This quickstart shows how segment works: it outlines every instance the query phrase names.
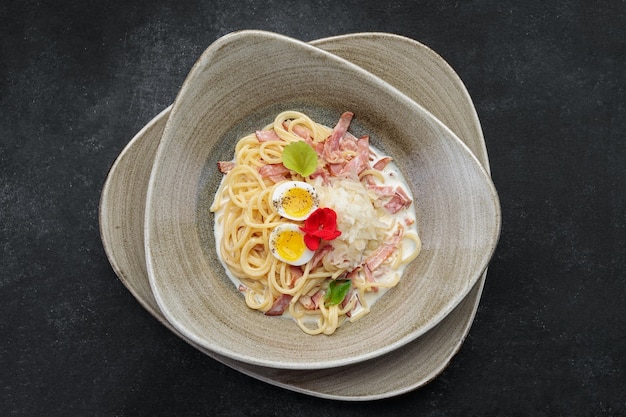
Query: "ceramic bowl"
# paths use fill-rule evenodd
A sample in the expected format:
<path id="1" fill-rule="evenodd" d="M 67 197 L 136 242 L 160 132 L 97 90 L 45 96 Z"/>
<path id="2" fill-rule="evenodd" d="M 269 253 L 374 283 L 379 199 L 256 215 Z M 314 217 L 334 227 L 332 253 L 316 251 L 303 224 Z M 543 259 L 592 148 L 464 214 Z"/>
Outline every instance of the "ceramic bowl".
<path id="1" fill-rule="evenodd" d="M 319 397 L 353 401 L 362 401 L 393 397 L 418 388 L 430 382 L 447 366 L 461 346 L 469 331 L 480 300 L 486 271 L 457 307 L 429 331 L 412 342 L 381 357 L 343 367 L 317 370 L 291 370 L 261 367 L 236 361 L 196 346 L 201 351 L 217 361 L 259 380 L 291 390 Z M 425 45 L 417 41 L 393 34 L 360 32 L 312 41 L 313 45 L 349 60 L 392 84 L 431 112 L 455 132 L 464 141 L 488 172 L 489 162 L 479 121 L 470 96 L 459 77 L 444 59 Z M 143 233 L 146 192 L 156 151 L 169 115 L 169 107 L 141 129 L 120 154 L 111 168 L 103 187 L 100 205 L 100 226 L 103 245 L 112 266 L 120 280 L 146 310 L 171 331 L 186 340 L 162 315 L 152 293 L 146 268 Z"/>
<path id="2" fill-rule="evenodd" d="M 296 40 L 268 32 L 244 31 L 227 35 L 210 46 L 194 65 L 174 103 L 157 152 L 150 179 L 146 203 L 145 232 L 146 263 L 152 292 L 166 319 L 189 340 L 203 348 L 243 363 L 285 369 L 323 369 L 356 363 L 382 355 L 411 342 L 443 319 L 467 294 L 484 271 L 496 245 L 500 228 L 500 210 L 497 194 L 489 176 L 468 148 L 438 119 L 390 85 L 348 61 Z M 215 249 L 212 216 L 208 210 L 222 175 L 215 168 L 218 161 L 231 159 L 237 139 L 267 124 L 280 110 L 301 109 L 323 124 L 333 125 L 343 110 L 355 112 L 354 131 L 369 132 L 372 144 L 392 156 L 407 178 L 414 196 L 423 246 L 420 256 L 412 262 L 399 284 L 378 301 L 368 315 L 356 322 L 346 324 L 331 336 L 307 336 L 290 320 L 273 318 L 249 309 L 223 269 Z"/>

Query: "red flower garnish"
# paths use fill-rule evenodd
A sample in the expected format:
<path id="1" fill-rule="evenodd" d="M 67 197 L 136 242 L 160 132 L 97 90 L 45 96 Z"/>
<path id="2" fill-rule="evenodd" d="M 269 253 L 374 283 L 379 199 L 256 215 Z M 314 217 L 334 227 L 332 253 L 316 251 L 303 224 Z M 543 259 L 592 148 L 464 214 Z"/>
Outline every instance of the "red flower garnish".
<path id="1" fill-rule="evenodd" d="M 332 240 L 341 235 L 341 232 L 337 230 L 337 215 L 335 211 L 329 208 L 318 208 L 305 220 L 304 225 L 299 229 L 305 232 L 304 241 L 307 247 L 311 250 L 316 250 L 319 246 L 321 239 L 328 240 Z"/>

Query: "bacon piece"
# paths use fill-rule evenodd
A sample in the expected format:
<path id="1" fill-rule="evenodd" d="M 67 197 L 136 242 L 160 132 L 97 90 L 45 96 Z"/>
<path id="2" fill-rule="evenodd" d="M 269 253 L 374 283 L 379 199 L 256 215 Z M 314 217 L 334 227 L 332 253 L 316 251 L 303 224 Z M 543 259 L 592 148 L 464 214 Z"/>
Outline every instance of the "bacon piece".
<path id="1" fill-rule="evenodd" d="M 357 155 L 346 164 L 342 169 L 339 175 L 357 176 L 363 171 L 369 167 L 369 136 L 363 136 L 356 142 L 357 148 Z"/>
<path id="2" fill-rule="evenodd" d="M 365 181 L 365 185 L 367 189 L 373 191 L 376 196 L 380 198 L 384 198 L 393 196 L 396 192 L 392 186 L 381 186 L 376 183 L 372 175 L 367 175 L 363 177 Z"/>
<path id="3" fill-rule="evenodd" d="M 291 273 L 292 279 L 293 280 L 295 281 L 296 280 L 303 276 L 303 272 L 301 267 L 299 266 L 297 266 L 289 265 L 289 269 Z"/>
<path id="4" fill-rule="evenodd" d="M 315 142 L 310 138 L 304 140 L 307 144 L 311 146 L 311 148 L 315 151 L 318 156 L 318 159 L 324 160 L 323 152 L 324 154 L 324 148 L 325 144 L 322 142 Z"/>
<path id="5" fill-rule="evenodd" d="M 309 130 L 301 126 L 296 124 L 293 128 L 292 132 L 298 136 L 299 136 L 307 141 L 312 140 L 311 137 Z"/>
<path id="6" fill-rule="evenodd" d="M 368 266 L 366 265 L 368 264 L 363 264 L 362 266 L 358 267 L 347 274 L 347 278 L 354 281 L 357 277 L 360 272 L 362 271 L 365 278 L 365 281 L 370 282 L 375 282 L 372 272 Z M 377 292 L 378 291 L 378 287 L 374 286 L 370 289 L 375 292 Z"/>
<path id="7" fill-rule="evenodd" d="M 306 128 L 296 124 L 292 127 L 292 132 L 296 135 L 300 137 L 315 150 L 318 155 L 318 157 L 322 158 L 323 148 L 324 150 L 324 143 L 320 142 L 315 142 L 311 136 L 310 131 Z M 290 126 L 285 122 L 283 122 L 283 129 L 288 130 Z"/>
<path id="8" fill-rule="evenodd" d="M 339 176 L 341 173 L 343 169 L 344 165 L 343 163 L 337 163 L 333 164 L 328 164 L 328 170 L 330 175 L 333 176 Z"/>
<path id="9" fill-rule="evenodd" d="M 324 293 L 321 289 L 312 296 L 305 295 L 301 296 L 298 300 L 303 306 L 306 310 L 313 310 L 318 309 Z"/>
<path id="10" fill-rule="evenodd" d="M 348 304 L 351 300 L 354 294 L 354 289 L 352 286 L 349 291 L 344 298 L 340 305 L 341 309 L 344 309 Z M 350 311 L 348 311 L 346 315 L 349 317 L 350 317 Z"/>
<path id="11" fill-rule="evenodd" d="M 320 290 L 319 290 L 312 296 L 312 300 L 314 303 L 316 307 L 318 307 L 323 298 L 324 294 L 325 294 L 324 291 Z"/>
<path id="12" fill-rule="evenodd" d="M 398 213 L 396 212 L 411 205 L 412 201 L 401 187 L 397 187 L 394 191 L 394 194 L 388 202 L 384 206 L 386 210 L 392 214 Z"/>
<path id="13" fill-rule="evenodd" d="M 373 276 L 372 271 L 368 265 L 367 262 L 363 267 L 363 271 L 365 276 L 365 280 L 368 282 L 375 282 L 375 280 Z M 371 286 L 373 287 L 370 287 L 373 292 L 378 292 L 379 287 L 375 286 Z"/>
<path id="14" fill-rule="evenodd" d="M 278 316 L 282 315 L 288 306 L 293 296 L 289 294 L 281 294 L 274 302 L 272 306 L 264 315 L 271 316 Z"/>
<path id="15" fill-rule="evenodd" d="M 330 136 L 326 140 L 324 145 L 323 156 L 326 161 L 331 164 L 344 162 L 340 150 L 340 139 L 344 137 L 350 124 L 354 114 L 351 112 L 344 112 L 341 116 L 338 122 L 334 128 Z"/>
<path id="16" fill-rule="evenodd" d="M 311 268 L 309 269 L 313 270 L 319 265 L 324 257 L 335 248 L 331 245 L 328 244 L 318 249 L 316 253 L 314 255 L 311 261 Z"/>
<path id="17" fill-rule="evenodd" d="M 296 281 L 303 276 L 303 271 L 301 267 L 297 266 L 289 265 L 289 270 L 291 274 L 291 282 L 290 282 L 292 289 L 295 284 Z"/>
<path id="18" fill-rule="evenodd" d="M 217 164 L 218 169 L 222 174 L 226 174 L 231 171 L 234 167 L 235 166 L 235 162 L 231 161 L 218 161 Z"/>
<path id="19" fill-rule="evenodd" d="M 263 166 L 259 168 L 259 173 L 262 178 L 268 178 L 272 180 L 272 181 L 276 183 L 286 179 L 287 174 L 291 171 L 281 163 L 278 164 L 268 164 Z"/>
<path id="20" fill-rule="evenodd" d="M 255 134 L 259 142 L 280 141 L 280 137 L 276 134 L 274 130 L 256 130 Z"/>
<path id="21" fill-rule="evenodd" d="M 397 231 L 384 243 L 374 250 L 366 260 L 364 265 L 369 271 L 365 271 L 367 279 L 367 272 L 373 271 L 378 267 L 397 250 L 399 244 L 403 237 L 404 229 L 401 225 L 399 225 Z"/>
<path id="22" fill-rule="evenodd" d="M 388 156 L 385 156 L 377 161 L 373 166 L 374 169 L 382 171 L 388 164 L 388 163 L 392 161 L 392 158 Z"/>
<path id="23" fill-rule="evenodd" d="M 354 281 L 354 280 L 358 275 L 360 268 L 358 267 L 347 273 L 346 278 L 346 279 Z"/>
<path id="24" fill-rule="evenodd" d="M 393 187 L 389 186 L 367 185 L 367 189 L 373 191 L 376 196 L 380 198 L 384 198 L 388 197 L 393 196 L 395 195 L 395 191 Z"/>
<path id="25" fill-rule="evenodd" d="M 384 207 L 389 213 L 394 214 L 396 213 L 404 207 L 404 202 L 403 204 L 402 198 L 395 194 L 394 195 L 390 200 L 384 205 Z"/>
<path id="26" fill-rule="evenodd" d="M 352 150 L 356 151 L 356 147 L 352 145 L 356 145 L 357 138 L 351 133 L 347 131 L 343 134 L 343 138 L 339 141 L 339 146 L 342 150 L 346 151 L 347 150 Z"/>
<path id="27" fill-rule="evenodd" d="M 340 117 L 339 121 L 334 128 L 329 138 L 331 142 L 339 143 L 339 141 L 346 133 L 354 115 L 352 112 L 344 112 Z"/>
<path id="28" fill-rule="evenodd" d="M 410 205 L 411 201 L 412 202 L 409 197 L 406 193 L 404 189 L 401 187 L 397 187 L 396 192 L 399 195 Z"/>
<path id="29" fill-rule="evenodd" d="M 310 175 L 311 179 L 316 179 L 314 178 L 320 177 L 322 178 L 322 182 L 325 186 L 329 183 L 329 174 L 327 170 L 322 167 L 318 167 L 318 169 L 312 174 Z"/>
<path id="30" fill-rule="evenodd" d="M 308 129 L 302 126 L 297 124 L 293 124 L 292 131 L 294 134 L 300 137 L 309 143 L 312 140 L 310 133 Z M 288 124 L 284 121 L 282 125 L 285 130 L 289 130 L 290 127 L 292 123 Z"/>
<path id="31" fill-rule="evenodd" d="M 343 151 L 358 152 L 358 150 L 357 139 L 352 135 L 348 132 L 346 132 L 343 138 L 340 139 L 339 146 L 340 150 Z"/>
<path id="32" fill-rule="evenodd" d="M 312 297 L 307 295 L 302 295 L 298 300 L 299 303 L 307 310 L 314 310 L 316 307 L 312 300 Z"/>

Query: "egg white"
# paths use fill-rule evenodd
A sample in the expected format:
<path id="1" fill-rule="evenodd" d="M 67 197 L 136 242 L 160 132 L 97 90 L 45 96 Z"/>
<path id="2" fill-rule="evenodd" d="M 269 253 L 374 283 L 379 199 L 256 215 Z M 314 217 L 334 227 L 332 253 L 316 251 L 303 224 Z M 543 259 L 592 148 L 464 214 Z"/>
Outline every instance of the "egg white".
<path id="1" fill-rule="evenodd" d="M 298 221 L 305 220 L 311 213 L 317 209 L 319 205 L 319 201 L 317 193 L 314 187 L 306 182 L 298 181 L 287 181 L 277 185 L 272 192 L 272 203 L 276 210 L 282 217 Z M 305 191 L 312 199 L 312 203 L 306 212 L 299 216 L 294 215 L 285 211 L 282 203 L 289 190 L 294 188 L 298 188 Z"/>
<path id="2" fill-rule="evenodd" d="M 310 260 L 311 260 L 315 252 L 306 247 L 304 240 L 296 244 L 291 248 L 303 252 L 295 259 L 288 259 L 282 256 L 280 252 L 286 248 L 279 247 L 280 236 L 284 233 L 295 232 L 300 236 L 304 237 L 305 233 L 300 230 L 298 225 L 290 223 L 285 223 L 274 228 L 271 233 L 269 239 L 269 245 L 271 253 L 278 259 L 288 264 L 295 266 L 300 266 L 305 264 Z"/>

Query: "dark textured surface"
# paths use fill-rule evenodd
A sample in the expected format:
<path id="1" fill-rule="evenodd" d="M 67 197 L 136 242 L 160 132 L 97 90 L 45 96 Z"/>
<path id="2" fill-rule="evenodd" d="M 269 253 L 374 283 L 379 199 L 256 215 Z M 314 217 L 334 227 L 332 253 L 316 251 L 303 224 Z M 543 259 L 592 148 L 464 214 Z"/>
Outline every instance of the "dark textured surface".
<path id="1" fill-rule="evenodd" d="M 421 415 L 426 416 L 514 415 L 553 416 L 626 416 L 626 4 L 622 1 L 577 2 L 511 1 L 440 2 L 436 1 L 231 1 L 149 2 L 105 1 L 2 1 L 0 10 L 0 414 L 24 416 L 112 415 L 329 416 Z M 114 275 L 101 244 L 97 219 L 100 191 L 110 165 L 129 140 L 151 118 L 170 104 L 195 59 L 217 37 L 244 27 L 271 30 L 305 40 L 358 31 L 392 31 L 423 42 L 444 57 L 461 76 L 475 102 L 482 123 L 503 213 L 502 238 L 490 267 L 481 305 L 469 337 L 449 367 L 428 386 L 396 398 L 368 403 L 349 403 L 313 398 L 261 383 L 207 358 L 174 336 L 142 309 Z"/>

